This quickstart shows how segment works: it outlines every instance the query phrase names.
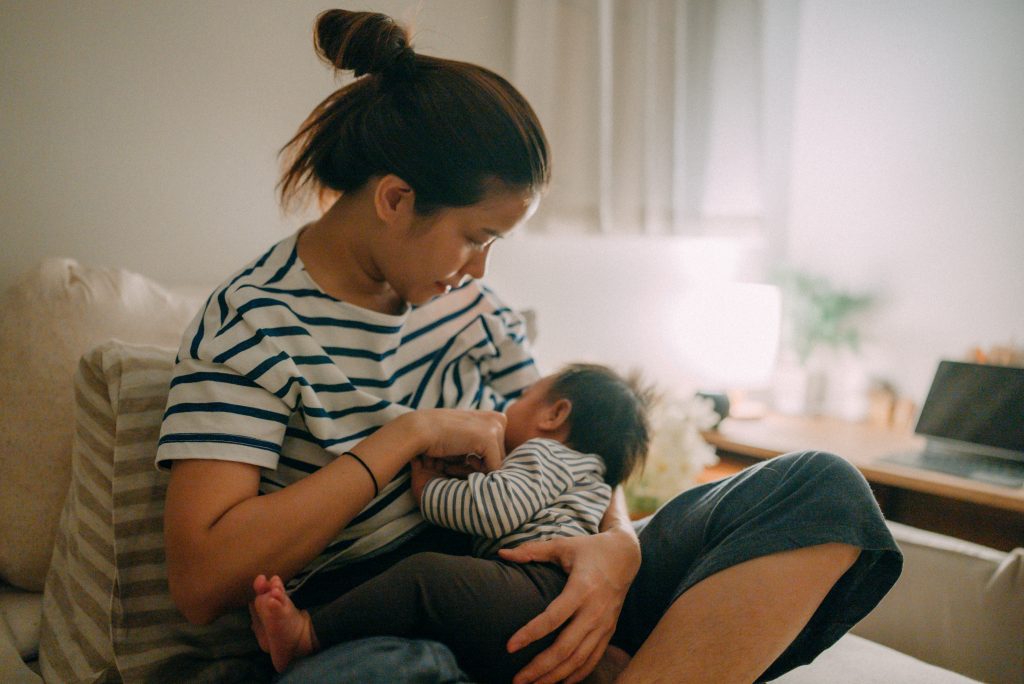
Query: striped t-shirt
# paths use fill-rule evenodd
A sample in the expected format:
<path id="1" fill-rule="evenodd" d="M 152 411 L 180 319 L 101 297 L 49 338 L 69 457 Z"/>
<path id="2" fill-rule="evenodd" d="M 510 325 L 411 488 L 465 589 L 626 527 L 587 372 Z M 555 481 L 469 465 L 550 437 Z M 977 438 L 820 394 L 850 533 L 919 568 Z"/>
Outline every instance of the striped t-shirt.
<path id="1" fill-rule="evenodd" d="M 174 371 L 156 461 L 163 468 L 176 459 L 219 459 L 258 465 L 261 470 L 260 493 L 271 493 L 315 471 L 400 414 L 415 408 L 475 408 L 499 410 L 537 378 L 521 317 L 503 305 L 484 285 L 474 281 L 396 316 L 360 308 L 327 295 L 313 282 L 297 255 L 297 233 L 273 246 L 269 251 L 215 290 L 184 334 Z M 410 493 L 407 467 L 374 499 L 300 576 L 365 556 L 410 533 L 424 522 Z"/>
<path id="2" fill-rule="evenodd" d="M 538 438 L 529 440 L 514 450 L 507 456 L 500 469 L 485 473 L 471 473 L 467 479 L 439 478 L 432 480 L 425 485 L 420 504 L 424 518 L 435 524 L 474 536 L 473 553 L 481 557 L 495 554 L 499 548 L 510 548 L 526 542 L 561 537 L 595 534 L 611 499 L 612 488 L 604 482 L 605 464 L 599 456 L 575 451 L 556 441 Z"/>

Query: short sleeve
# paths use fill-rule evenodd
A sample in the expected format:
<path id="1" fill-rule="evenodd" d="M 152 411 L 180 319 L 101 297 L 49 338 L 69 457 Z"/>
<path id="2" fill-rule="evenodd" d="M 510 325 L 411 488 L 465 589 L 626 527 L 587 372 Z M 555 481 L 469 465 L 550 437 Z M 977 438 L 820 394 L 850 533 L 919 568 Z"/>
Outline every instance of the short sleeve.
<path id="1" fill-rule="evenodd" d="M 157 466 L 168 467 L 170 461 L 195 458 L 237 461 L 272 469 L 276 467 L 285 433 L 297 400 L 298 378 L 289 357 L 281 348 L 276 337 L 229 306 L 219 312 L 217 306 L 208 305 L 184 336 L 172 377 L 157 455 Z"/>

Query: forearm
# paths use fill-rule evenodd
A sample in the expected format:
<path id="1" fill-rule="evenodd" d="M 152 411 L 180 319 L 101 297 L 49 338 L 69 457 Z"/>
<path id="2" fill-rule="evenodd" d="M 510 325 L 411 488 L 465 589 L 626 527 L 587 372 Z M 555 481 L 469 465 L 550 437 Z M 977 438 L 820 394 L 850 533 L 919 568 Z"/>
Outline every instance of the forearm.
<path id="1" fill-rule="evenodd" d="M 256 574 L 278 575 L 287 580 L 309 564 L 372 498 L 374 488 L 365 469 L 351 457 L 339 457 L 314 473 L 270 495 L 256 496 L 259 474 L 256 466 L 219 461 L 182 461 L 174 466 L 168 490 L 165 529 L 169 581 L 175 602 L 191 622 L 208 622 L 231 608 L 243 606 L 250 597 L 251 583 Z M 382 487 L 421 449 L 415 429 L 405 421 L 395 420 L 352 448 L 367 464 Z"/>

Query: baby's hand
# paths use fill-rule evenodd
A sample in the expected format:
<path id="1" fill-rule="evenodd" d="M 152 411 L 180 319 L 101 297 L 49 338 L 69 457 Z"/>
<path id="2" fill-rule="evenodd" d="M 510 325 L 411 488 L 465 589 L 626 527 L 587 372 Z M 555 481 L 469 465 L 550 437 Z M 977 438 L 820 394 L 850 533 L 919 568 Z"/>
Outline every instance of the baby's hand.
<path id="1" fill-rule="evenodd" d="M 460 460 L 451 459 L 439 460 L 439 466 L 441 471 L 445 476 L 462 479 L 466 479 L 470 474 L 480 472 L 488 472 L 496 468 L 488 464 L 481 456 L 474 454 L 468 454 Z"/>
<path id="2" fill-rule="evenodd" d="M 428 482 L 436 478 L 446 476 L 442 469 L 441 460 L 427 457 L 417 457 L 410 462 L 411 470 L 411 488 L 418 506 L 421 501 L 423 490 Z"/>

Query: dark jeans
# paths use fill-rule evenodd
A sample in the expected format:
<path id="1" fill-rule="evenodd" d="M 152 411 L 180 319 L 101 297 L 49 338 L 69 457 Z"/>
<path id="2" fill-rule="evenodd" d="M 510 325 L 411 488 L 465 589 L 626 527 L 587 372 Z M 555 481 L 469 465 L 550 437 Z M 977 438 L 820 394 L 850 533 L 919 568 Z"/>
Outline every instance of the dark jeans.
<path id="1" fill-rule="evenodd" d="M 835 585 L 798 637 L 764 674 L 762 679 L 771 679 L 812 660 L 842 636 L 877 604 L 899 577 L 903 560 L 864 478 L 843 459 L 823 452 L 800 452 L 765 461 L 727 479 L 685 491 L 648 518 L 637 523 L 643 557 L 642 566 L 628 594 L 613 643 L 634 654 L 675 599 L 698 582 L 726 568 L 764 555 L 832 542 L 848 543 L 863 550 L 855 563 Z M 356 681 L 361 675 L 350 670 L 338 671 L 332 665 L 347 644 L 327 650 L 300 663 L 317 669 L 315 679 L 294 679 L 286 672 L 280 682 L 290 684 L 301 681 L 340 682 Z M 329 577 L 298 592 L 295 602 L 328 590 Z M 386 681 L 449 681 L 431 678 L 424 669 L 425 678 L 391 679 Z M 444 640 L 455 649 L 461 635 L 455 634 Z M 486 598 L 486 587 L 465 588 L 470 591 Z M 451 590 L 446 598 L 454 603 L 464 600 Z"/>

